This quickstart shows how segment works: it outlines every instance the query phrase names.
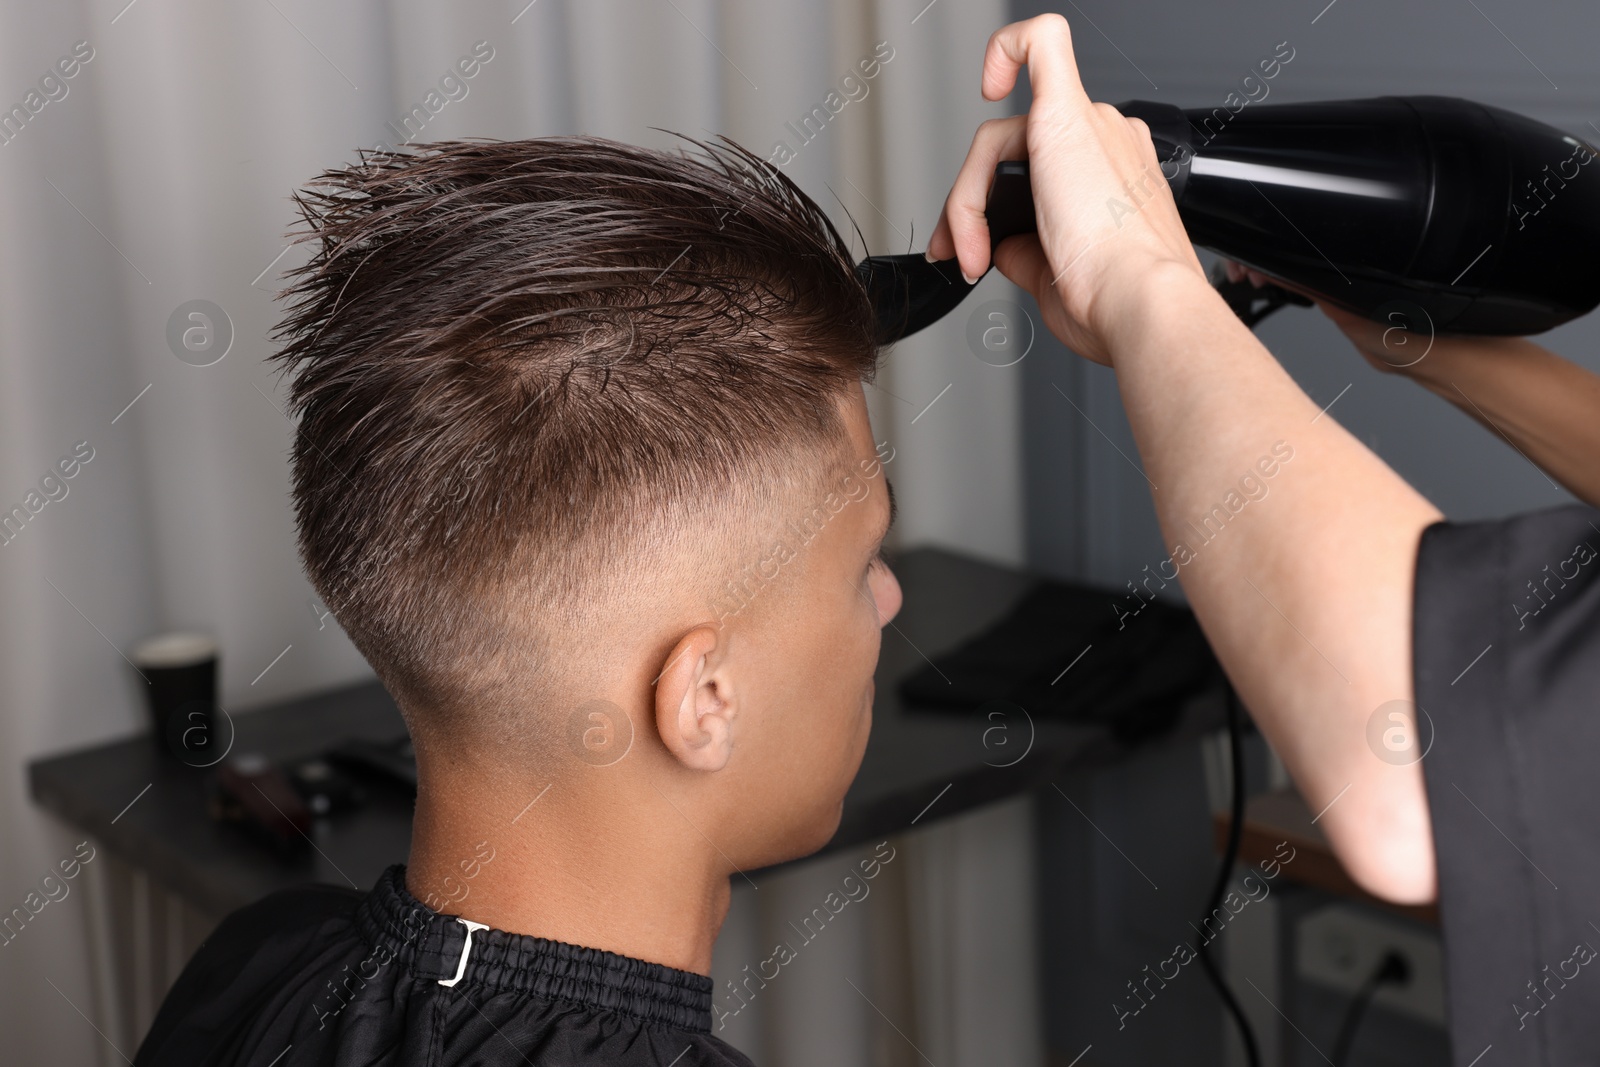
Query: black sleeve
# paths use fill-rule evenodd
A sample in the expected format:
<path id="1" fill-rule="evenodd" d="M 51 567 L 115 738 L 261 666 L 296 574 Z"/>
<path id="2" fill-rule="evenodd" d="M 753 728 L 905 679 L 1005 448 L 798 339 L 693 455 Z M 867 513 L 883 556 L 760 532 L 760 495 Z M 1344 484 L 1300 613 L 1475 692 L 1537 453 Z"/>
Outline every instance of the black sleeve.
<path id="1" fill-rule="evenodd" d="M 1415 693 L 1419 711 L 1419 742 L 1432 741 L 1422 760 L 1437 859 L 1453 1064 L 1592 1064 L 1600 1054 L 1600 795 L 1600 510 L 1571 505 L 1500 521 L 1434 524 L 1422 535 L 1417 564 L 1414 622 Z"/>

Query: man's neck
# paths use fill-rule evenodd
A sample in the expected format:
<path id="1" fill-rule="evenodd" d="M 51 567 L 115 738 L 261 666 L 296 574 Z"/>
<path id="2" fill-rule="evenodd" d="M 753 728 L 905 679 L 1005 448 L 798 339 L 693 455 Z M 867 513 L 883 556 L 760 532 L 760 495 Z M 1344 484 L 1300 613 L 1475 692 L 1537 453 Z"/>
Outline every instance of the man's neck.
<path id="1" fill-rule="evenodd" d="M 638 809 L 618 799 L 579 794 L 571 783 L 500 782 L 455 768 L 447 775 L 421 775 L 406 882 L 409 892 L 436 910 L 486 924 L 495 929 L 593 948 L 706 975 L 710 973 L 712 946 L 731 902 L 727 873 L 715 863 L 720 857 L 687 827 L 648 826 L 636 818 Z"/>

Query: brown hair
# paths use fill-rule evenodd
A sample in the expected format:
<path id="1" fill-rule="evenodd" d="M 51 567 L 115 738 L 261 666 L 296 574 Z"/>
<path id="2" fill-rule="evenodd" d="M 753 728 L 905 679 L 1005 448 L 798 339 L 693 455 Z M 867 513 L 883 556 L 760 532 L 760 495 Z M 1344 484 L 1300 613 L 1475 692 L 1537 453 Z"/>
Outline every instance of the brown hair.
<path id="1" fill-rule="evenodd" d="M 873 312 L 846 243 L 821 209 L 777 169 L 736 144 L 695 142 L 703 159 L 586 136 L 440 143 L 411 152 L 364 152 L 354 166 L 326 172 L 295 198 L 305 222 L 296 239 L 316 242 L 312 259 L 293 273 L 277 360 L 292 373 L 291 406 L 299 418 L 293 452 L 293 488 L 302 557 L 313 586 L 403 707 L 461 708 L 497 683 L 526 687 L 503 653 L 578 603 L 624 586 L 649 549 L 629 551 L 641 536 L 701 500 L 732 501 L 800 476 L 803 455 L 837 448 L 844 432 L 835 403 L 844 388 L 873 374 Z"/>

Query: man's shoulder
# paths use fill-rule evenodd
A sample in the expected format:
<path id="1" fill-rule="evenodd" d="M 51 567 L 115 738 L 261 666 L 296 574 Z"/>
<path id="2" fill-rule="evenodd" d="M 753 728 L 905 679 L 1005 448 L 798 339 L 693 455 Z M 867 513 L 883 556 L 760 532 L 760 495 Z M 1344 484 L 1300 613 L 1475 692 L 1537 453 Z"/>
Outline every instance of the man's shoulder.
<path id="1" fill-rule="evenodd" d="M 342 942 L 357 943 L 355 911 L 367 893 L 337 886 L 314 885 L 278 891 L 230 913 L 201 944 L 166 997 L 135 1059 L 138 1064 L 192 1062 L 235 1026 L 248 1024 L 263 1000 L 305 970 L 315 957 L 340 950 Z"/>
<path id="2" fill-rule="evenodd" d="M 230 913 L 203 942 L 194 959 L 252 953 L 266 941 L 292 939 L 296 934 L 314 931 L 330 921 L 352 920 L 357 907 L 366 896 L 366 892 L 343 887 L 319 884 L 280 890 Z"/>

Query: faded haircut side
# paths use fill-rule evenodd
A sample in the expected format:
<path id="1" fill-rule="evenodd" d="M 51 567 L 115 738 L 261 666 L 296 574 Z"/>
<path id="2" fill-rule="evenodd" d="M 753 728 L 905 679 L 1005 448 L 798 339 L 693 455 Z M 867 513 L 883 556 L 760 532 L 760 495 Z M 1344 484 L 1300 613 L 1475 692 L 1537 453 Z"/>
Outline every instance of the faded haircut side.
<path id="1" fill-rule="evenodd" d="M 727 508 L 809 484 L 844 438 L 837 403 L 844 390 L 872 376 L 877 356 L 872 308 L 845 241 L 821 209 L 775 167 L 730 141 L 690 141 L 697 153 L 654 151 L 590 136 L 439 143 L 410 152 L 368 152 L 346 169 L 327 171 L 295 197 L 313 257 L 292 274 L 275 359 L 291 377 L 293 492 L 302 558 L 313 586 L 416 726 L 419 711 L 458 732 L 537 680 L 556 629 L 635 581 L 672 525 L 711 501 Z"/>

